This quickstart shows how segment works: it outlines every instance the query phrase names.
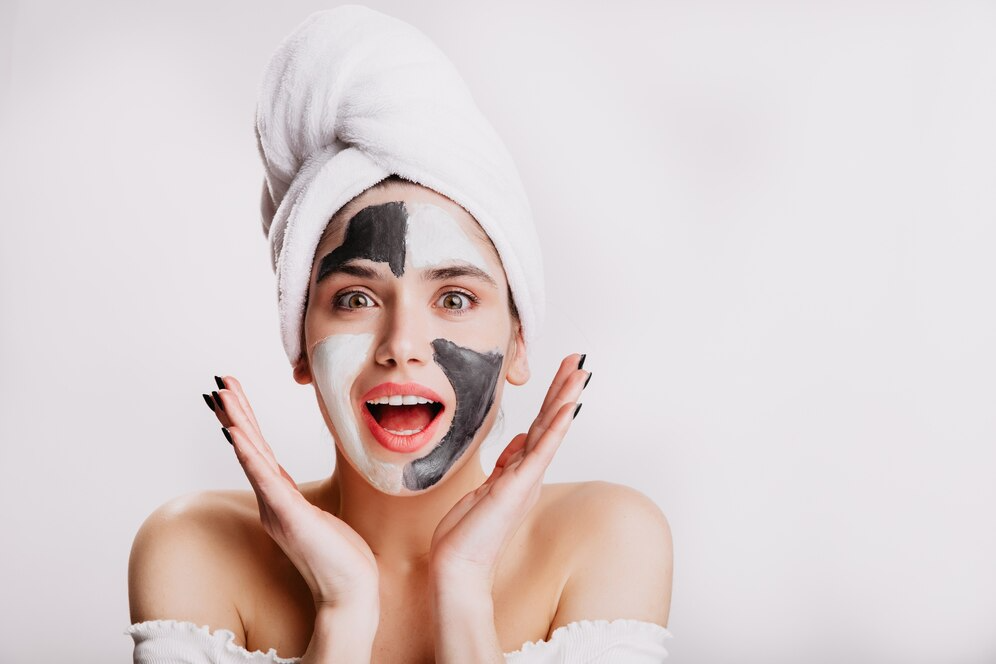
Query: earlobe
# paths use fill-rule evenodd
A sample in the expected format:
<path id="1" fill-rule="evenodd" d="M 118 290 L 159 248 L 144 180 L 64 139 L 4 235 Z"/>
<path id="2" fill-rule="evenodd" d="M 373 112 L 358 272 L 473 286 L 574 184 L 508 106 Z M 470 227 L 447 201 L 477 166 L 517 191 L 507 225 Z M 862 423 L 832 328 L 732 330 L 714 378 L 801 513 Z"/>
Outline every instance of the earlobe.
<path id="1" fill-rule="evenodd" d="M 513 340 L 513 348 L 507 376 L 507 380 L 511 385 L 520 386 L 526 383 L 530 377 L 530 373 L 521 326 L 519 326 Z"/>
<path id="2" fill-rule="evenodd" d="M 308 362 L 307 357 L 302 355 L 302 356 L 293 367 L 293 376 L 295 381 L 302 385 L 312 384 L 313 379 Z"/>

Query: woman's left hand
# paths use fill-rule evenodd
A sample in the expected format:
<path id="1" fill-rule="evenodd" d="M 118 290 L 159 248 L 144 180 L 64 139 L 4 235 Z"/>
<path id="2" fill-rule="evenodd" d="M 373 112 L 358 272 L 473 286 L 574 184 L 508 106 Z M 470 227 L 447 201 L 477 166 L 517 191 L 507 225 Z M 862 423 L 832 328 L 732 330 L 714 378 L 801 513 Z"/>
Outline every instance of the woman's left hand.
<path id="1" fill-rule="evenodd" d="M 498 458 L 493 472 L 479 488 L 463 497 L 441 520 L 433 535 L 430 557 L 433 572 L 438 577 L 457 580 L 493 584 L 497 564 L 510 540 L 539 497 L 544 474 L 580 407 L 577 401 L 591 373 L 579 368 L 583 356 L 573 354 L 564 359 L 550 387 L 540 411 L 527 433 L 516 435 Z"/>

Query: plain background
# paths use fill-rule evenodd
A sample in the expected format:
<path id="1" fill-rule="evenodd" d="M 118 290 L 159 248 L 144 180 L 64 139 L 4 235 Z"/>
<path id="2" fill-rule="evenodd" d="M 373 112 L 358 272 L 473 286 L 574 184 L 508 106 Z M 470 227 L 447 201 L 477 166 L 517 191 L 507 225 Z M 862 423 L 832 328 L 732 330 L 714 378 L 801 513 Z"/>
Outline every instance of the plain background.
<path id="1" fill-rule="evenodd" d="M 401 2 L 370 3 L 423 29 L 450 56 L 516 159 L 532 201 L 547 266 L 550 323 L 536 351 L 533 381 L 507 398 L 508 436 L 527 425 L 560 357 L 586 351 L 594 374 L 582 413 L 548 473 L 548 481 L 608 480 L 636 487 L 659 503 L 673 525 L 675 560 L 670 649 L 676 663 L 982 663 L 996 660 L 996 308 L 996 6 L 990 2 L 665 3 Z M 263 66 L 281 39 L 311 12 L 332 6 L 316 2 L 66 2 L 0 4 L 3 235 L 0 241 L 0 440 L 0 589 L 2 661 L 131 661 L 126 572 L 131 539 L 147 514 L 172 496 L 212 488 L 248 488 L 248 482 L 201 398 L 217 373 L 241 379 L 278 457 L 299 481 L 331 473 L 332 448 L 311 389 L 294 384 L 278 335 L 274 281 L 257 210 L 262 174 L 253 134 L 255 96 Z"/>

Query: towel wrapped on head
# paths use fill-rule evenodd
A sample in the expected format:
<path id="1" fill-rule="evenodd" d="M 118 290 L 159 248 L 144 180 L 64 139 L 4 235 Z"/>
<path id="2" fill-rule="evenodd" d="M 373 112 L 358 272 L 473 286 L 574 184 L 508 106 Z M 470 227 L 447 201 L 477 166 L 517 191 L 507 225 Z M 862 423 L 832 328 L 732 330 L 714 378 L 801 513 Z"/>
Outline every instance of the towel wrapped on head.
<path id="1" fill-rule="evenodd" d="M 269 240 L 276 279 L 281 335 L 290 362 L 296 365 L 302 354 L 302 328 L 315 250 L 330 218 L 357 195 L 392 174 L 428 187 L 452 200 L 470 212 L 490 238 L 501 259 L 520 319 L 528 351 L 539 329 L 544 308 L 542 261 L 527 196 L 512 158 L 491 125 L 481 113 L 454 65 L 427 36 L 403 21 L 359 5 L 344 5 L 310 15 L 281 43 L 265 68 L 256 115 L 256 136 L 265 171 L 261 205 L 263 230 Z"/>

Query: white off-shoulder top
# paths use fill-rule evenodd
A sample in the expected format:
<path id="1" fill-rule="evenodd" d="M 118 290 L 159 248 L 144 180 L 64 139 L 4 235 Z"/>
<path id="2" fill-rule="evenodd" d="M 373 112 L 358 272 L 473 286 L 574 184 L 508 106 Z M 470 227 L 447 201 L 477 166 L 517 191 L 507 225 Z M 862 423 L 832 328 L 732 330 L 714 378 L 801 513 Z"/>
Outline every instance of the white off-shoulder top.
<path id="1" fill-rule="evenodd" d="M 668 656 L 663 642 L 673 637 L 666 628 L 658 624 L 632 619 L 582 620 L 561 626 L 551 634 L 549 640 L 527 641 L 519 650 L 504 654 L 506 664 L 658 664 Z M 298 664 L 300 657 L 288 658 L 278 656 L 274 647 L 265 653 L 259 650 L 250 652 L 234 642 L 235 633 L 226 629 L 211 630 L 207 625 L 199 627 L 192 622 L 172 620 L 153 620 L 133 624 L 124 633 L 131 636 L 135 643 L 133 664 Z"/>

